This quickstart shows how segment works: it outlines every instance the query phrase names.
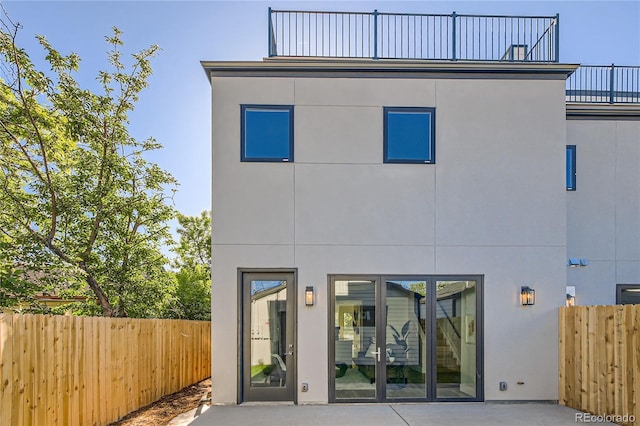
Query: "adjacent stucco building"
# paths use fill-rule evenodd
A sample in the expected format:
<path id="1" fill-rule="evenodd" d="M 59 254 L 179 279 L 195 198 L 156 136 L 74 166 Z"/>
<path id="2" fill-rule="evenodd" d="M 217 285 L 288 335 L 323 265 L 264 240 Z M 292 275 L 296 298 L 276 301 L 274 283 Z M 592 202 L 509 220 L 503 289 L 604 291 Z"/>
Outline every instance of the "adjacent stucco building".
<path id="1" fill-rule="evenodd" d="M 567 104 L 567 145 L 575 145 L 577 170 L 576 191 L 567 191 L 567 224 L 568 258 L 586 258 L 589 265 L 568 268 L 568 285 L 576 287 L 576 298 L 579 304 L 590 305 L 613 304 L 622 301 L 617 299 L 616 285 L 640 285 L 640 106 L 637 98 L 635 104 L 591 105 Z"/>

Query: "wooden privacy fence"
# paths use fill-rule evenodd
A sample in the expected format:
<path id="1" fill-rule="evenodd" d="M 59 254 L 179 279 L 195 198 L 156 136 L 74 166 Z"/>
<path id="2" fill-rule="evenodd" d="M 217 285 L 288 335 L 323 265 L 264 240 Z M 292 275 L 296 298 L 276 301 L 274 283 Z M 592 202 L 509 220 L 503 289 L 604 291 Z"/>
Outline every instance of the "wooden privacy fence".
<path id="1" fill-rule="evenodd" d="M 560 308 L 559 317 L 559 402 L 564 405 L 599 416 L 620 424 L 631 424 L 640 425 L 640 305 L 618 305 L 616 306 L 580 306 Z"/>
<path id="2" fill-rule="evenodd" d="M 139 408 L 210 376 L 211 353 L 210 348 L 211 322 L 200 321 L 30 315 L 0 315 L 0 426 L 11 425 L 106 425 Z"/>

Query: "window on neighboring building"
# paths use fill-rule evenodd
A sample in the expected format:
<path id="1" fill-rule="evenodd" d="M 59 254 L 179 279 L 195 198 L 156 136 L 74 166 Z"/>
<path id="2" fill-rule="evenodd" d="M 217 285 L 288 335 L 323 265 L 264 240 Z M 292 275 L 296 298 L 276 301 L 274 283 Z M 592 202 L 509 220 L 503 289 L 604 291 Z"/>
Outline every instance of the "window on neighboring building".
<path id="1" fill-rule="evenodd" d="M 241 161 L 272 162 L 293 161 L 293 106 L 267 105 L 241 105 Z"/>
<path id="2" fill-rule="evenodd" d="M 415 107 L 384 107 L 384 163 L 435 163 L 435 108 Z"/>
<path id="3" fill-rule="evenodd" d="M 636 284 L 617 284 L 616 293 L 616 304 L 640 304 L 640 285 Z"/>
<path id="4" fill-rule="evenodd" d="M 566 189 L 569 191 L 576 191 L 576 145 L 566 145 Z"/>

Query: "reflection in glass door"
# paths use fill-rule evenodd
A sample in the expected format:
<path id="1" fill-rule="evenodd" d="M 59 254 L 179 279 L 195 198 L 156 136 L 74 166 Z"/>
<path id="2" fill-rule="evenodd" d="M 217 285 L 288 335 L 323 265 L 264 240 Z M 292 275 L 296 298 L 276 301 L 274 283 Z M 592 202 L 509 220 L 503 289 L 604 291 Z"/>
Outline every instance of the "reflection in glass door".
<path id="1" fill-rule="evenodd" d="M 400 398 L 426 398 L 426 374 L 427 358 L 425 329 L 426 325 L 426 281 L 412 281 L 386 280 L 386 340 L 385 344 L 386 360 L 386 395 L 387 399 Z"/>
<path id="2" fill-rule="evenodd" d="M 456 401 L 479 401 L 483 400 L 481 351 L 482 345 L 482 276 L 334 276 L 330 282 L 332 322 L 330 326 L 330 371 L 335 367 L 335 376 L 330 377 L 330 401 Z"/>
<path id="3" fill-rule="evenodd" d="M 437 398 L 476 398 L 477 359 L 476 336 L 477 319 L 476 314 L 476 281 L 436 281 L 436 346 Z"/>
<path id="4" fill-rule="evenodd" d="M 358 280 L 337 280 L 333 282 L 335 299 L 334 324 L 335 396 L 336 400 L 357 399 L 377 399 L 376 384 L 377 363 L 380 356 L 380 350 L 377 343 L 376 328 L 376 281 Z"/>

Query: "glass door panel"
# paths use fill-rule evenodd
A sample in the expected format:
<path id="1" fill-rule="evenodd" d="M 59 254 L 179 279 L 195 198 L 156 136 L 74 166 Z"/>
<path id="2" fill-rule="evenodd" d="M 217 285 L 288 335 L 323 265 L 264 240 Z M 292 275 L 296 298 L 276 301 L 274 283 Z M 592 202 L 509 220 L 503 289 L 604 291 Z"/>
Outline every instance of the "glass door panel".
<path id="1" fill-rule="evenodd" d="M 295 335 L 293 320 L 295 316 L 295 286 L 293 273 L 244 273 L 243 278 L 243 349 L 242 354 L 243 388 L 242 401 L 294 401 L 295 384 L 294 339 Z"/>
<path id="2" fill-rule="evenodd" d="M 335 400 L 346 399 L 376 399 L 376 368 L 380 353 L 376 340 L 376 281 L 358 280 L 333 280 L 335 301 L 334 320 L 335 333 L 334 342 L 335 378 Z"/>
<path id="3" fill-rule="evenodd" d="M 287 380 L 286 373 L 287 369 L 285 360 L 287 356 L 286 337 L 286 315 L 287 285 L 286 281 L 267 281 L 251 280 L 250 327 L 251 339 L 250 348 L 250 387 L 285 387 Z"/>
<path id="4" fill-rule="evenodd" d="M 400 398 L 426 398 L 427 370 L 428 361 L 426 346 L 426 315 L 427 311 L 426 296 L 427 283 L 423 281 L 410 281 L 386 280 L 386 343 L 385 347 L 386 367 L 386 395 L 387 399 Z"/>
<path id="5" fill-rule="evenodd" d="M 476 353 L 476 327 L 477 323 L 476 302 L 476 281 L 436 281 L 436 305 L 435 309 L 436 333 L 436 398 L 476 398 L 476 381 L 477 364 Z"/>

